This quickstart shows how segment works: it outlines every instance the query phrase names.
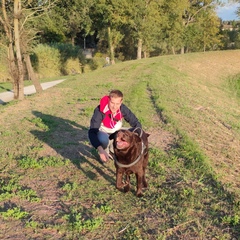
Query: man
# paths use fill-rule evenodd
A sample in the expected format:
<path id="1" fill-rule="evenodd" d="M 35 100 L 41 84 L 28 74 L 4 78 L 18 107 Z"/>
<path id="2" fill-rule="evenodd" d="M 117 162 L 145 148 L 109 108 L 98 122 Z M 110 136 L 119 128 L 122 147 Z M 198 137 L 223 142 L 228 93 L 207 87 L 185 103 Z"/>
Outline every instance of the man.
<path id="1" fill-rule="evenodd" d="M 141 124 L 136 117 L 127 106 L 122 103 L 123 99 L 123 95 L 121 91 L 117 90 L 112 90 L 109 94 L 101 98 L 100 103 L 95 109 L 90 123 L 90 128 L 88 132 L 89 139 L 91 143 L 98 151 L 100 158 L 103 163 L 109 161 L 109 135 L 114 132 L 120 130 L 122 127 L 122 121 L 123 119 L 130 124 L 130 126 L 134 128 L 139 127 L 141 128 Z"/>

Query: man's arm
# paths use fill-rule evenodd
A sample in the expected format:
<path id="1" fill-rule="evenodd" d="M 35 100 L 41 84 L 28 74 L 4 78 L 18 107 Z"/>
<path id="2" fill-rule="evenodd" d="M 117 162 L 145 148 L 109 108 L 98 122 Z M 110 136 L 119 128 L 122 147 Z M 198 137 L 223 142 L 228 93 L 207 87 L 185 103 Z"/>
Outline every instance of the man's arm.
<path id="1" fill-rule="evenodd" d="M 138 127 L 142 128 L 141 124 L 137 118 L 126 105 L 122 104 L 121 107 L 121 109 L 120 109 L 122 113 L 124 118 L 130 125 L 130 126 L 135 128 Z"/>

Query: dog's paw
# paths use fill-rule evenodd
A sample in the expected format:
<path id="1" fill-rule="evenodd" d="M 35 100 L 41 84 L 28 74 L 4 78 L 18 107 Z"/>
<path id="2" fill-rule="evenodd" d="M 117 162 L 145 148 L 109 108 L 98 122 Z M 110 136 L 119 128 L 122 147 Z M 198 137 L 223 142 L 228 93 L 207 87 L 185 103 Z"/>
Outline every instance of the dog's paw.
<path id="1" fill-rule="evenodd" d="M 125 193 L 130 191 L 130 185 L 128 184 L 124 186 L 124 191 Z"/>
<path id="2" fill-rule="evenodd" d="M 136 196 L 140 198 L 141 197 L 143 197 L 143 193 L 142 192 L 138 192 L 137 191 Z"/>

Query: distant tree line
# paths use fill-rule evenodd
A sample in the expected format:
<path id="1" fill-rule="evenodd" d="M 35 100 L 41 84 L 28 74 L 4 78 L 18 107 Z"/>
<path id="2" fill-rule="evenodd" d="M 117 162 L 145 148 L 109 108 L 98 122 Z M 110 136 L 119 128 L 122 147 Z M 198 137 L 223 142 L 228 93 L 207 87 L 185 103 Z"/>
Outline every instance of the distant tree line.
<path id="1" fill-rule="evenodd" d="M 41 91 L 30 58 L 33 52 L 34 47 L 39 44 L 53 44 L 58 43 L 79 46 L 83 48 L 95 48 L 97 52 L 105 53 L 109 56 L 111 64 L 114 64 L 116 59 L 123 61 L 125 60 L 138 59 L 169 54 L 175 54 L 223 49 L 226 37 L 221 28 L 221 22 L 216 13 L 215 8 L 220 1 L 216 0 L 68 0 L 47 0 L 43 1 L 23 0 L 0 0 L 1 7 L 0 16 L 0 44 L 7 49 L 7 57 L 11 74 L 13 80 L 15 99 L 23 99 L 23 65 L 27 66 L 28 75 L 35 83 L 36 88 Z"/>
<path id="2" fill-rule="evenodd" d="M 221 24 L 221 28 L 220 32 L 222 36 L 222 41 L 223 45 L 221 49 L 225 50 L 228 49 L 240 49 L 240 21 L 233 20 L 231 21 L 222 21 Z"/>

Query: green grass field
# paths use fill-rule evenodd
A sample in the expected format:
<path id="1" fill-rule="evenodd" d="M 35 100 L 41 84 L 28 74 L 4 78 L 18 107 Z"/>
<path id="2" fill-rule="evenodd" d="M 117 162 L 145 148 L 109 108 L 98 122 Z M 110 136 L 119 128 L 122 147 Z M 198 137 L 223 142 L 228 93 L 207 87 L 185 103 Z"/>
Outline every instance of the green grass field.
<path id="1" fill-rule="evenodd" d="M 131 239 L 170 239 L 219 239 L 223 240 L 240 239 L 240 152 L 239 148 L 240 138 L 240 116 L 238 84 L 240 50 L 218 52 L 200 53 L 152 58 L 121 63 L 89 73 L 68 77 L 64 82 L 39 94 L 33 95 L 20 102 L 14 101 L 0 107 L 0 239 Z M 135 176 L 131 178 L 131 191 L 126 194 L 115 189 L 115 170 L 113 161 L 103 165 L 99 163 L 96 152 L 91 146 L 87 137 L 89 122 L 94 108 L 98 105 L 99 99 L 113 89 L 120 89 L 124 94 L 124 102 L 135 113 L 150 136 L 150 154 L 147 178 L 149 185 L 142 198 L 136 198 Z"/>

